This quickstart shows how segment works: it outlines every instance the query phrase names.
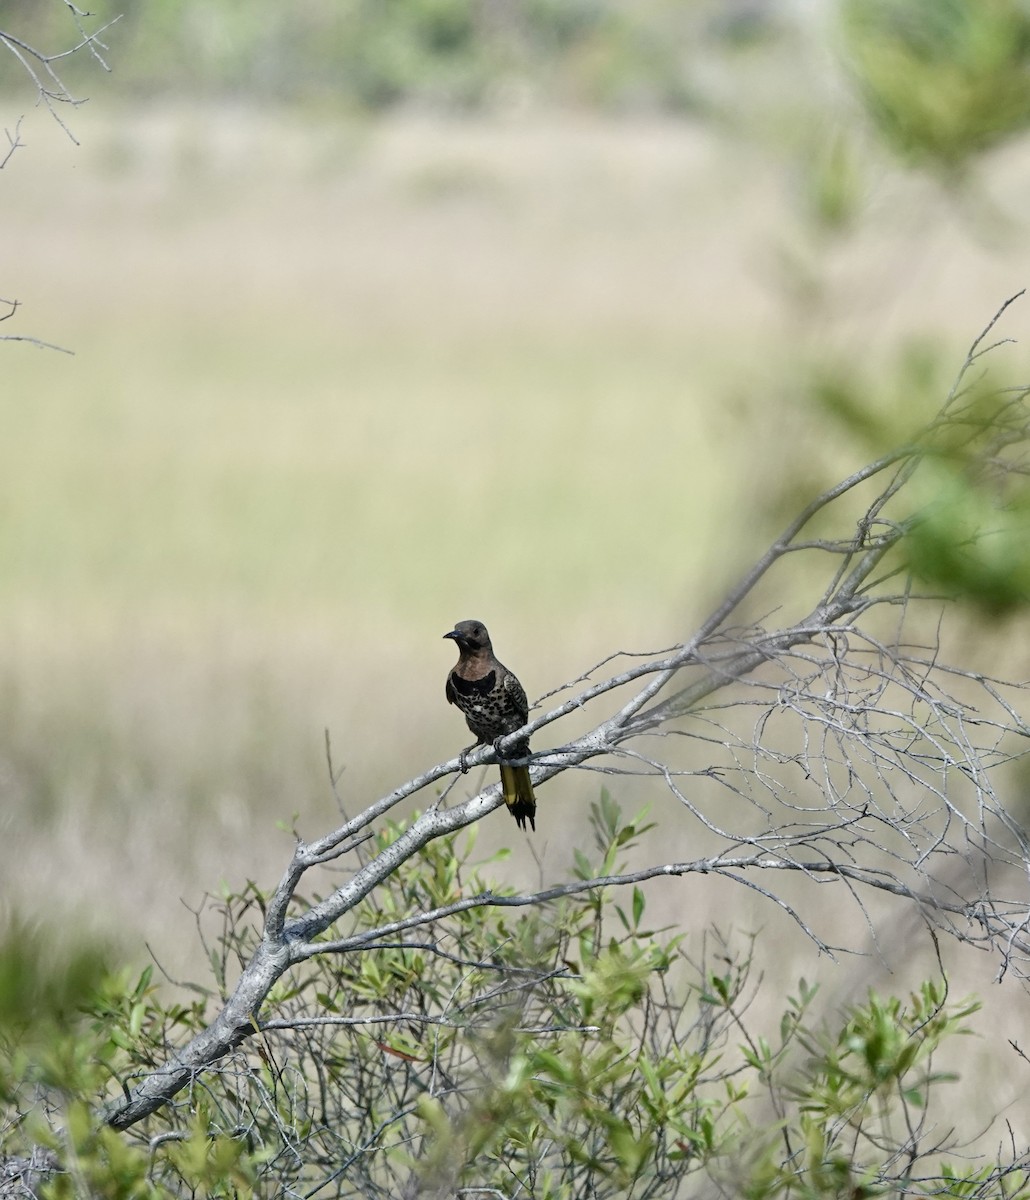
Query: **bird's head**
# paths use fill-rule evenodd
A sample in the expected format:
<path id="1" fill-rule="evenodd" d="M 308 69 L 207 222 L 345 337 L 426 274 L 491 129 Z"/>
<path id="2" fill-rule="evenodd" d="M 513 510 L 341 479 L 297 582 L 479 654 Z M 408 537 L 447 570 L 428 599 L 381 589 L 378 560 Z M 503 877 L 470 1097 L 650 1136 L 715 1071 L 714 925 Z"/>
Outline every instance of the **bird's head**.
<path id="1" fill-rule="evenodd" d="M 488 651 L 492 649 L 489 634 L 484 624 L 477 620 L 465 620 L 456 624 L 453 630 L 445 634 L 444 638 L 453 639 L 458 645 L 460 651 L 464 653 L 473 653 L 481 651 Z"/>

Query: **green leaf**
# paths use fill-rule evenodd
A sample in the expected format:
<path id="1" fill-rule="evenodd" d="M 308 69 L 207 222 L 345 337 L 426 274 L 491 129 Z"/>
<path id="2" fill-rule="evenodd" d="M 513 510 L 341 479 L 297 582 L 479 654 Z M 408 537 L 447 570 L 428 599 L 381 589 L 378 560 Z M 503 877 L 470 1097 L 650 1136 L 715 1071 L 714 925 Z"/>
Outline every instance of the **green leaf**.
<path id="1" fill-rule="evenodd" d="M 632 904 L 634 925 L 638 927 L 645 910 L 645 899 L 643 891 L 638 887 L 635 886 L 633 890 L 633 900 Z"/>

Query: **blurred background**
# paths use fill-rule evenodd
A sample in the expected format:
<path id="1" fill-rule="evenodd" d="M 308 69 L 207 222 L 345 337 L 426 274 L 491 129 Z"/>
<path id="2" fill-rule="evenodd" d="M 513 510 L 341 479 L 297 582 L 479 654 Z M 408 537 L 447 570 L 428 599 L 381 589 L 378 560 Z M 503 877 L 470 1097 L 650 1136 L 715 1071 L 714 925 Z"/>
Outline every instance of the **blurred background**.
<path id="1" fill-rule="evenodd" d="M 533 700 L 617 650 L 647 651 L 681 641 L 800 504 L 922 418 L 942 399 L 971 342 L 1006 298 L 1026 286 L 1030 15 L 1017 0 L 406 0 L 308 0 L 304 3 L 104 0 L 81 18 L 61 0 L 6 0 L 0 61 L 2 123 L 15 147 L 0 173 L 0 296 L 20 304 L 0 333 L 43 340 L 0 345 L 0 859 L 3 917 L 87 927 L 118 939 L 127 961 L 145 960 L 145 943 L 173 974 L 189 971 L 198 954 L 192 912 L 209 892 L 276 883 L 294 842 L 333 829 L 340 815 L 327 770 L 326 735 L 349 813 L 466 745 L 465 724 L 442 695 L 454 648 L 440 638 L 459 618 L 482 618 Z M 516 846 L 505 874 L 517 888 L 562 876 L 600 782 L 589 773 L 543 786 L 533 849 L 500 811 L 480 831 L 483 850 Z M 625 807 L 651 802 L 665 860 L 691 856 L 692 829 L 663 790 L 616 786 Z M 701 887 L 689 894 L 699 924 L 728 898 Z M 1024 676 L 1025 640 L 1006 631 L 1007 671 Z M 736 894 L 727 920 L 748 928 L 767 920 Z M 1005 333 L 1018 337 L 1030 310 L 1018 306 Z M 1008 360 L 1026 378 L 1026 348 L 1013 347 Z"/>

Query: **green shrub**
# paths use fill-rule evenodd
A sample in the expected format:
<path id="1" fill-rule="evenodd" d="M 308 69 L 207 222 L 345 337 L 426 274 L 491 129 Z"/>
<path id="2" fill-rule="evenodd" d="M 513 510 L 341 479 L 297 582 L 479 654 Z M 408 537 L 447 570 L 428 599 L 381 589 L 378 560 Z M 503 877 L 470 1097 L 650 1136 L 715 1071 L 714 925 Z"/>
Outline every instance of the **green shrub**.
<path id="1" fill-rule="evenodd" d="M 123 1136 L 98 1121 L 101 1092 L 130 1083 L 203 1026 L 233 960 L 250 953 L 250 918 L 265 902 L 251 886 L 211 907 L 223 925 L 212 946 L 213 980 L 186 1004 L 162 999 L 148 970 L 135 982 L 108 975 L 75 1021 L 53 1022 L 27 1055 L 7 1029 L 1 1041 L 8 1155 L 48 1146 L 62 1168 L 43 1188 L 45 1196 L 231 1196 L 303 1194 L 377 1196 L 483 1189 L 545 1197 L 678 1196 L 718 1188 L 741 1196 L 1012 1195 L 1027 1187 L 1026 1162 L 951 1163 L 932 1118 L 955 1078 L 934 1067 L 939 1046 L 967 1031 L 977 1003 L 951 1001 L 943 981 L 926 982 L 908 1001 L 874 995 L 829 1027 L 811 1015 L 817 989 L 804 982 L 778 1005 L 782 1014 L 775 1031 L 752 1029 L 746 1015 L 757 986 L 750 972 L 753 939 L 726 940 L 709 933 L 698 961 L 688 957 L 683 934 L 648 927 L 646 897 L 636 889 L 628 912 L 602 891 L 511 914 L 501 906 L 459 913 L 410 937 L 311 960 L 281 984 L 249 1043 L 193 1083 L 180 1100 Z M 470 858 L 475 836 L 441 838 L 401 870 L 355 920 L 355 931 L 382 925 L 384 918 L 486 890 L 504 894 Z M 606 794 L 593 811 L 594 847 L 579 863 L 591 875 L 615 868 L 646 826 L 642 816 L 628 823 Z M 402 831 L 393 825 L 379 836 L 383 846 Z"/>

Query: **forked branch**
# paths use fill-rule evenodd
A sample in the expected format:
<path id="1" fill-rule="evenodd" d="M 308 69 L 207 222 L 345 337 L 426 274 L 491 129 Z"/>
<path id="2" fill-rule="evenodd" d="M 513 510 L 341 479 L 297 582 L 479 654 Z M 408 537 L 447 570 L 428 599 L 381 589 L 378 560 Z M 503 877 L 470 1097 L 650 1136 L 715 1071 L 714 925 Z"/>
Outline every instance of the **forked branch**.
<path id="1" fill-rule="evenodd" d="M 60 73 L 60 66 L 63 61 L 81 53 L 88 53 L 103 71 L 111 70 L 106 60 L 107 47 L 101 39 L 104 33 L 120 19 L 116 17 L 94 30 L 87 30 L 85 23 L 91 16 L 69 0 L 63 0 L 76 31 L 76 38 L 72 45 L 62 50 L 47 53 L 11 31 L 0 30 L 0 47 L 11 54 L 32 83 L 36 93 L 36 105 L 45 107 L 64 132 L 74 143 L 78 143 L 60 112 L 63 107 L 74 108 L 84 103 L 84 98 L 76 98 L 65 84 Z M 8 132 L 9 149 L 0 164 L 1 169 L 20 145 L 20 119 L 13 136 Z"/>
<path id="2" fill-rule="evenodd" d="M 534 783 L 581 768 L 649 775 L 675 799 L 700 835 L 703 852 L 693 861 L 646 865 L 633 872 L 551 885 L 526 896 L 482 894 L 347 933 L 330 931 L 429 842 L 471 824 L 503 804 L 496 784 L 448 807 L 445 802 L 460 777 L 457 757 L 403 784 L 318 840 L 299 844 L 266 910 L 262 939 L 222 1010 L 210 1026 L 108 1107 L 107 1120 L 121 1129 L 152 1113 L 212 1064 L 261 1028 L 271 986 L 290 968 L 314 956 L 359 951 L 475 907 L 547 905 L 572 894 L 659 878 L 713 873 L 756 891 L 789 914 L 823 952 L 838 951 L 776 885 L 786 873 L 844 888 L 870 921 L 863 896 L 901 899 L 935 927 L 996 952 L 1002 970 L 1025 971 L 1030 960 L 1027 902 L 1003 899 L 994 880 L 1027 869 L 1026 839 L 998 796 L 998 779 L 1025 750 L 1028 729 L 1018 715 L 1020 686 L 943 663 L 932 626 L 920 623 L 916 591 L 906 563 L 906 543 L 934 502 L 917 484 L 924 465 L 950 461 L 968 478 L 989 479 L 995 496 L 1020 475 L 1020 455 L 1030 444 L 1024 392 L 1009 393 L 984 416 L 982 393 L 968 384 L 1007 303 L 975 342 L 939 415 L 908 442 L 837 484 L 806 506 L 688 641 L 666 652 L 634 658 L 622 670 L 612 670 L 617 653 L 577 680 L 578 690 L 505 740 L 509 746 L 586 707 L 599 714 L 592 730 L 531 757 Z M 310 872 L 354 852 L 377 822 L 403 801 L 450 777 L 452 781 L 411 824 L 316 904 L 301 902 L 299 888 Z M 796 617 L 776 626 L 746 616 L 785 592 L 797 604 L 800 585 L 809 592 Z M 803 561 L 819 568 L 772 583 L 774 569 Z M 494 761 L 495 748 L 482 746 L 468 756 L 470 766 Z"/>

